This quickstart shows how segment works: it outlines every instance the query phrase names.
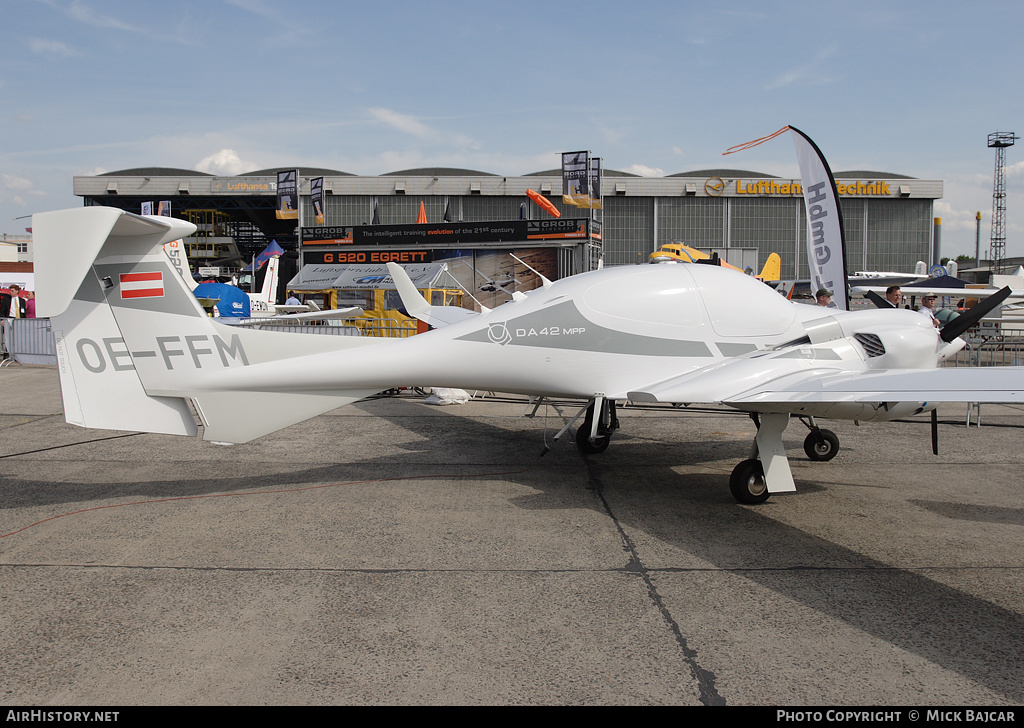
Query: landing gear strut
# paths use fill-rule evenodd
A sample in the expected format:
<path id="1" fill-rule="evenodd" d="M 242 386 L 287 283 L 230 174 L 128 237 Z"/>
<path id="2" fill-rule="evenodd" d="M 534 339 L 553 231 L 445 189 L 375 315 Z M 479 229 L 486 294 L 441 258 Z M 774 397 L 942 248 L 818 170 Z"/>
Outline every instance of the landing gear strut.
<path id="1" fill-rule="evenodd" d="M 618 429 L 619 423 L 617 418 L 615 401 L 598 396 L 586 409 L 586 414 L 583 424 L 576 430 L 576 441 L 578 449 L 585 454 L 596 454 L 604 452 L 607 448 L 614 430 Z M 595 410 L 598 415 L 595 419 Z"/>
<path id="2" fill-rule="evenodd" d="M 765 502 L 772 493 L 796 491 L 782 441 L 782 434 L 788 424 L 789 414 L 770 413 L 760 416 L 756 413 L 751 413 L 751 418 L 758 428 L 748 459 L 739 463 L 730 475 L 730 491 L 737 501 L 744 504 L 757 504 Z"/>

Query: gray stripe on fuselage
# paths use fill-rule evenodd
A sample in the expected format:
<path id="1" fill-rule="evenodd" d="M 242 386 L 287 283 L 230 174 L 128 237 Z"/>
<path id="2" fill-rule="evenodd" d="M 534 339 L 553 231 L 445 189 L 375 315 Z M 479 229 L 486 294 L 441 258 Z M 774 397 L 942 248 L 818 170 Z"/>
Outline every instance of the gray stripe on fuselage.
<path id="1" fill-rule="evenodd" d="M 664 356 L 713 358 L 713 354 L 705 342 L 662 338 L 633 334 L 600 326 L 585 318 L 579 311 L 573 301 L 568 301 L 503 322 L 493 322 L 486 327 L 462 336 L 458 340 L 497 344 L 607 353 Z"/>
<path id="2" fill-rule="evenodd" d="M 723 356 L 731 358 L 741 356 L 756 351 L 757 347 L 753 344 L 743 343 L 715 342 L 715 344 Z"/>
<path id="3" fill-rule="evenodd" d="M 830 349 L 800 348 L 771 358 L 790 359 L 821 360 L 840 360 L 841 358 L 838 353 Z"/>

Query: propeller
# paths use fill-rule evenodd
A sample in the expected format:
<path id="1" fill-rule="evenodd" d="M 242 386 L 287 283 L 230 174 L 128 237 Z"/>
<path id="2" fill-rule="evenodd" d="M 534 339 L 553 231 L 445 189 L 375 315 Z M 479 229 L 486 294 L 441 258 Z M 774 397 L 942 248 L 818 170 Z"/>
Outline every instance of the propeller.
<path id="1" fill-rule="evenodd" d="M 887 300 L 874 291 L 869 291 L 864 295 L 878 308 L 882 309 L 895 308 Z"/>
<path id="2" fill-rule="evenodd" d="M 980 302 L 958 317 L 946 324 L 940 331 L 940 337 L 944 342 L 948 343 L 975 325 L 979 320 L 1001 304 L 1011 293 L 1010 287 L 1004 287 L 998 292 Z"/>

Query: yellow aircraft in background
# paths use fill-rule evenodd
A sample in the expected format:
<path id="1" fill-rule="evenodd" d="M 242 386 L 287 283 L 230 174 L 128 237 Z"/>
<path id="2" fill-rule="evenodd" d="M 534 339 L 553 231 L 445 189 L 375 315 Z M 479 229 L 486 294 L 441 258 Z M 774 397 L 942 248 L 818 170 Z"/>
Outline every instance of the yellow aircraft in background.
<path id="1" fill-rule="evenodd" d="M 701 260 L 709 260 L 712 256 L 681 243 L 666 244 L 650 255 L 650 263 L 675 262 L 695 263 Z M 773 282 L 781 279 L 781 257 L 776 253 L 772 253 L 768 258 L 760 274 L 756 276 L 759 280 Z M 745 272 L 721 260 L 720 266 Z"/>

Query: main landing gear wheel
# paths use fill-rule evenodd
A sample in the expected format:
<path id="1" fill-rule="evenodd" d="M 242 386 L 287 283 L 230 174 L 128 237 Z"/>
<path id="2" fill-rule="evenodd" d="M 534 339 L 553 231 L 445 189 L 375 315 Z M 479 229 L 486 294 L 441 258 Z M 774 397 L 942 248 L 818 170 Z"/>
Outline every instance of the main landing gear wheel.
<path id="1" fill-rule="evenodd" d="M 755 459 L 741 461 L 732 472 L 730 479 L 730 490 L 735 499 L 742 504 L 759 504 L 765 502 L 770 494 L 767 488 L 763 467 L 760 461 Z"/>
<path id="2" fill-rule="evenodd" d="M 591 404 L 587 410 L 583 424 L 576 430 L 576 441 L 578 449 L 585 454 L 597 454 L 602 453 L 608 448 L 612 434 L 619 427 L 614 400 L 603 400 L 600 404 L 600 411 L 596 435 L 592 441 L 591 438 L 595 414 L 595 405 Z"/>
<path id="3" fill-rule="evenodd" d="M 813 431 L 809 433 L 804 442 L 804 450 L 809 459 L 816 461 L 828 461 L 835 457 L 839 450 L 839 438 L 833 431 L 826 429 L 819 429 L 817 434 Z"/>
<path id="4" fill-rule="evenodd" d="M 576 441 L 578 449 L 585 454 L 598 454 L 604 452 L 609 446 L 611 437 L 610 434 L 606 435 L 599 434 L 592 443 L 590 438 L 591 426 L 588 420 L 576 433 Z"/>

